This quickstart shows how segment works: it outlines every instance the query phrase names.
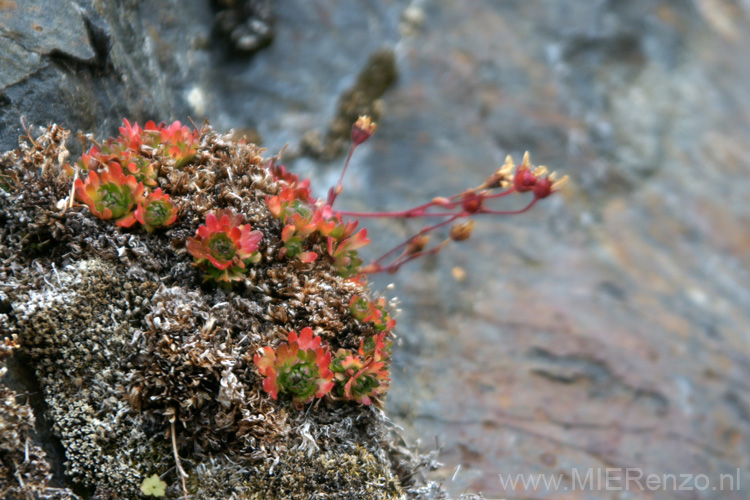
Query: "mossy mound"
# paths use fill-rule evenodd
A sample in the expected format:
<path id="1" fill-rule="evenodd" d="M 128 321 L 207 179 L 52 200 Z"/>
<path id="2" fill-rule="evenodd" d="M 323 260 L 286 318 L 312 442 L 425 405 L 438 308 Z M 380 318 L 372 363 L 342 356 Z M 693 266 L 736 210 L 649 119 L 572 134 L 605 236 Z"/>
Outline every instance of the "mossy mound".
<path id="1" fill-rule="evenodd" d="M 68 157 L 65 130 L 53 125 L 39 136 L 0 156 L 0 331 L 3 337 L 16 338 L 19 348 L 30 360 L 44 396 L 43 410 L 64 450 L 67 484 L 52 485 L 43 452 L 31 447 L 31 458 L 39 464 L 34 481 L 22 488 L 14 476 L 26 474 L 16 458 L 34 421 L 30 412 L 7 387 L 1 395 L 9 408 L 0 425 L 15 420 L 18 437 L 0 442 L 0 465 L 8 471 L 0 480 L 0 490 L 33 498 L 75 498 L 120 499 L 143 498 L 140 488 L 145 478 L 158 474 L 167 484 L 166 496 L 198 498 L 393 499 L 427 495 L 414 485 L 415 458 L 392 444 L 384 415 L 376 408 L 326 397 L 298 410 L 286 399 L 273 400 L 263 390 L 251 357 L 260 347 L 279 345 L 290 331 L 310 327 L 332 348 L 356 349 L 362 339 L 375 334 L 372 325 L 354 320 L 348 308 L 353 294 L 368 294 L 364 285 L 342 278 L 325 258 L 309 263 L 279 258 L 282 225 L 269 212 L 264 199 L 279 192 L 280 184 L 265 168 L 260 149 L 243 141 L 235 142 L 204 126 L 195 159 L 178 169 L 168 157 L 153 156 L 159 168 L 159 185 L 182 207 L 176 224 L 149 234 L 141 229 L 124 229 L 93 216 L 87 208 L 70 202 L 72 179 L 62 166 Z M 230 290 L 206 283 L 184 246 L 209 211 L 232 208 L 263 235 L 260 261 Z M 180 465 L 188 473 L 183 486 Z"/>

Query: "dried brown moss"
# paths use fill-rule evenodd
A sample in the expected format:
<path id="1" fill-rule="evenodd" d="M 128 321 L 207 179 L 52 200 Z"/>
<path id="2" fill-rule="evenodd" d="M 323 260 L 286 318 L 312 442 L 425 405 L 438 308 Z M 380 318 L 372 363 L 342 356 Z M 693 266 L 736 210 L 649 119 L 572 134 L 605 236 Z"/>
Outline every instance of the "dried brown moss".
<path id="1" fill-rule="evenodd" d="M 91 215 L 87 208 L 70 204 L 71 179 L 59 168 L 68 156 L 64 142 L 67 132 L 54 126 L 17 150 L 0 156 L 0 285 L 0 332 L 18 335 L 20 348 L 30 356 L 45 396 L 46 411 L 65 450 L 66 472 L 72 483 L 101 499 L 138 498 L 142 479 L 156 473 L 169 483 L 167 496 L 183 496 L 172 450 L 172 422 L 181 463 L 188 473 L 188 491 L 192 498 L 392 498 L 404 498 L 397 476 L 414 487 L 412 461 L 396 461 L 382 411 L 368 407 L 326 399 L 317 401 L 301 413 L 286 400 L 274 401 L 263 391 L 251 357 L 260 347 L 284 342 L 289 331 L 311 326 L 332 348 L 354 348 L 374 330 L 352 319 L 348 306 L 352 293 L 363 293 L 361 286 L 342 279 L 324 258 L 311 264 L 277 259 L 281 226 L 264 205 L 266 195 L 278 193 L 279 185 L 267 172 L 259 148 L 203 128 L 199 152 L 190 164 L 178 170 L 168 158 L 156 157 L 160 186 L 182 206 L 176 225 L 150 234 L 137 229 L 125 230 Z M 262 233 L 261 261 L 250 270 L 245 281 L 229 291 L 208 286 L 183 247 L 210 210 L 231 207 Z"/>
<path id="2" fill-rule="evenodd" d="M 403 498 L 399 482 L 383 467 L 385 460 L 376 458 L 368 449 L 355 445 L 350 448 L 341 447 L 335 450 L 309 455 L 301 451 L 291 451 L 280 460 L 262 462 L 251 471 L 226 460 L 215 460 L 201 464 L 194 475 L 195 490 L 200 498 L 218 500 L 223 497 L 215 495 L 224 484 L 234 484 L 232 493 L 235 498 L 245 500 L 286 500 L 292 498 L 324 498 L 328 500 L 386 500 Z"/>

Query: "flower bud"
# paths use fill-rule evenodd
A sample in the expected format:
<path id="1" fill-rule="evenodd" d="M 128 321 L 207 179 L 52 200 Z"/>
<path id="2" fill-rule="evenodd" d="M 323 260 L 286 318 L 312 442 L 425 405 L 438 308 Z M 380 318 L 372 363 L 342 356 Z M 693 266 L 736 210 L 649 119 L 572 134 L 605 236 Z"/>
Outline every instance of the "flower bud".
<path id="1" fill-rule="evenodd" d="M 370 117 L 362 115 L 358 119 L 352 127 L 351 136 L 351 140 L 354 145 L 359 145 L 366 141 L 373 134 L 376 129 L 376 123 L 371 121 Z"/>
<path id="2" fill-rule="evenodd" d="M 469 238 L 472 232 L 475 225 L 475 221 L 470 219 L 464 222 L 460 223 L 457 222 L 453 224 L 450 230 L 450 236 L 452 240 L 457 241 L 463 241 Z"/>
<path id="3" fill-rule="evenodd" d="M 530 171 L 528 167 L 519 166 L 513 178 L 513 185 L 517 192 L 521 193 L 533 190 L 538 181 L 537 177 Z"/>
<path id="4" fill-rule="evenodd" d="M 469 213 L 475 213 L 479 211 L 482 207 L 484 201 L 484 197 L 480 194 L 470 190 L 462 194 L 461 202 L 463 210 Z"/>
<path id="5" fill-rule="evenodd" d="M 568 176 L 564 176 L 560 179 L 556 179 L 556 173 L 554 172 L 551 174 L 539 179 L 537 183 L 533 188 L 533 193 L 537 199 L 542 199 L 557 191 L 567 180 Z"/>
<path id="6" fill-rule="evenodd" d="M 548 197 L 552 192 L 552 182 L 549 177 L 543 177 L 545 178 L 538 179 L 537 183 L 532 188 L 535 198 L 542 199 Z"/>
<path id="7" fill-rule="evenodd" d="M 427 245 L 429 241 L 429 235 L 419 235 L 415 237 L 407 244 L 405 252 L 408 255 L 412 255 L 421 252 Z"/>

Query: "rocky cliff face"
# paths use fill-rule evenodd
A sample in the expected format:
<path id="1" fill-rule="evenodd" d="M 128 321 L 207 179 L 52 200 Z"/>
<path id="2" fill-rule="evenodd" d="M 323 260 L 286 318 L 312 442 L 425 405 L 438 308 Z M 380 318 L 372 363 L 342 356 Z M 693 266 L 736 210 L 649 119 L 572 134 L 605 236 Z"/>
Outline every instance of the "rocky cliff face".
<path id="1" fill-rule="evenodd" d="M 720 475 L 748 469 L 750 319 L 748 209 L 750 73 L 744 49 L 750 40 L 750 5 L 740 0 L 637 0 L 525 2 L 394 1 L 373 3 L 282 1 L 273 5 L 273 19 L 257 14 L 274 31 L 271 43 L 248 55 L 233 45 L 231 33 L 261 33 L 235 26 L 227 32 L 214 27 L 214 13 L 226 6 L 204 2 L 157 3 L 71 2 L 0 2 L 0 106 L 0 142 L 3 150 L 15 148 L 22 115 L 28 124 L 54 122 L 111 136 L 123 115 L 134 119 L 209 118 L 218 129 L 235 128 L 251 134 L 273 153 L 289 142 L 290 167 L 330 185 L 336 174 L 334 123 L 355 103 L 382 114 L 378 132 L 352 166 L 340 206 L 361 209 L 396 208 L 479 182 L 509 154 L 530 150 L 536 161 L 570 174 L 574 181 L 563 195 L 519 219 L 478 221 L 475 239 L 391 277 L 402 303 L 393 385 L 386 408 L 390 416 L 426 446 L 441 440 L 444 483 L 454 495 L 469 489 L 493 496 L 532 496 L 503 488 L 497 474 L 533 473 L 560 474 L 571 488 L 571 470 L 636 467 L 646 474 L 704 474 L 714 481 L 706 491 L 659 491 L 666 498 L 745 498 L 748 478 L 740 476 L 743 491 L 717 490 Z M 396 78 L 382 92 L 361 84 L 375 52 L 391 51 Z M 373 222 L 373 256 L 405 236 L 405 226 Z M 619 498 L 620 491 L 599 491 L 598 498 Z M 574 491 L 569 496 L 581 499 L 592 492 Z"/>

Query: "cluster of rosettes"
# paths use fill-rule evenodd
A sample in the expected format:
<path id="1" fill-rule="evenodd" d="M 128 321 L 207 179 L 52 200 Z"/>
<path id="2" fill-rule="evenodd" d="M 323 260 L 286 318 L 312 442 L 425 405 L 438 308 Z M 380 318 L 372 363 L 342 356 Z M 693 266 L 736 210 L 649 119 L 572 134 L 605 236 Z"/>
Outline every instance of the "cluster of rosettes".
<path id="1" fill-rule="evenodd" d="M 204 271 L 207 279 L 212 279 L 216 282 L 227 284 L 240 279 L 247 270 L 246 266 L 259 261 L 260 255 L 257 251 L 263 234 L 257 230 L 252 230 L 250 224 L 243 224 L 243 218 L 241 214 L 235 214 L 233 210 L 227 209 L 207 214 L 206 223 L 197 229 L 195 238 L 188 238 L 186 244 L 187 250 L 195 260 L 195 265 Z"/>
<path id="2" fill-rule="evenodd" d="M 280 257 L 297 258 L 304 262 L 315 262 L 321 255 L 312 249 L 315 243 L 322 242 L 319 248 L 343 277 L 348 277 L 357 273 L 362 263 L 356 251 L 369 243 L 366 228 L 356 232 L 358 221 L 344 221 L 340 214 L 334 211 L 329 204 L 311 197 L 310 193 L 309 180 L 299 181 L 298 176 L 290 173 L 282 166 L 273 166 L 269 169 L 276 179 L 286 183 L 278 195 L 266 197 L 266 203 L 272 215 L 285 224 L 281 235 L 284 246 L 280 251 Z"/>
<path id="3" fill-rule="evenodd" d="M 333 357 L 329 347 L 323 344 L 320 337 L 315 336 L 311 328 L 305 327 L 298 336 L 295 331 L 289 332 L 288 341 L 280 344 L 276 349 L 266 346 L 252 359 L 263 378 L 263 389 L 274 399 L 278 399 L 280 392 L 291 395 L 293 403 L 298 407 L 329 394 L 339 399 L 355 401 L 367 405 L 373 404 L 373 399 L 387 390 L 390 380 L 387 366 L 390 359 L 391 341 L 386 338 L 389 332 L 384 331 L 368 339 L 363 339 L 357 352 L 353 353 L 346 349 L 339 349 Z"/>
<path id="4" fill-rule="evenodd" d="M 137 221 L 149 232 L 173 224 L 177 219 L 178 207 L 158 185 L 158 170 L 163 162 L 169 162 L 174 168 L 182 167 L 195 157 L 201 132 L 187 128 L 177 121 L 168 126 L 150 121 L 142 128 L 137 124 L 132 124 L 126 119 L 118 137 L 109 139 L 102 145 L 95 146 L 82 156 L 77 165 L 87 174 L 86 180 L 76 179 L 74 186 L 77 199 L 87 205 L 94 216 L 104 220 L 113 220 L 119 226 L 130 227 Z M 257 251 L 262 235 L 261 231 L 252 231 L 250 224 L 243 224 L 243 217 L 229 209 L 209 214 L 204 225 L 198 227 L 195 237 L 187 239 L 187 250 L 195 259 L 195 265 L 206 273 L 206 278 L 225 285 L 242 278 L 248 264 L 255 263 L 261 258 Z"/>
<path id="5" fill-rule="evenodd" d="M 174 167 L 179 168 L 191 161 L 196 154 L 200 136 L 200 132 L 189 128 L 176 121 L 169 125 L 162 123 L 157 125 L 152 121 L 147 122 L 142 130 L 137 123 L 131 126 L 128 120 L 124 120 L 124 127 L 120 128 L 121 137 L 108 141 L 107 145 L 110 149 L 119 150 L 125 149 L 137 153 L 146 158 L 153 157 L 156 152 L 160 156 L 174 161 Z"/>
<path id="6" fill-rule="evenodd" d="M 83 154 L 78 165 L 87 176 L 85 180 L 75 179 L 75 191 L 77 199 L 88 206 L 94 216 L 104 220 L 114 220 L 118 226 L 130 227 L 137 221 L 150 233 L 157 228 L 171 225 L 177 218 L 178 208 L 160 188 L 148 191 L 158 186 L 158 168 L 164 160 L 174 162 L 174 167 L 181 167 L 195 156 L 200 131 L 189 129 L 177 121 L 168 126 L 164 124 L 156 125 L 150 120 L 142 130 L 137 123 L 132 125 L 124 119 L 124 126 L 120 128 L 120 137 L 108 139 L 104 144 L 92 147 L 88 152 Z"/>
<path id="7" fill-rule="evenodd" d="M 302 330 L 299 336 L 294 332 L 290 332 L 288 342 L 280 344 L 275 350 L 267 346 L 254 356 L 254 362 L 264 379 L 262 388 L 277 400 L 280 392 L 290 394 L 295 405 L 299 406 L 330 393 L 334 398 L 358 402 L 362 404 L 369 405 L 388 389 L 390 381 L 388 366 L 390 361 L 392 341 L 390 335 L 397 322 L 387 313 L 385 297 L 372 300 L 360 295 L 354 295 L 350 301 L 350 313 L 358 322 L 370 324 L 379 332 L 368 338 L 362 339 L 356 352 L 341 348 L 332 355 L 330 348 L 322 343 L 309 327 Z"/>

